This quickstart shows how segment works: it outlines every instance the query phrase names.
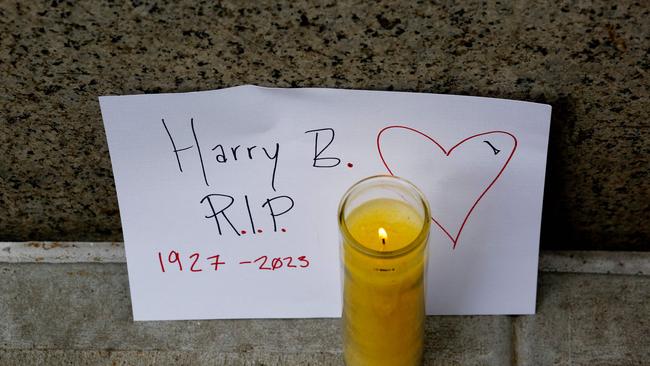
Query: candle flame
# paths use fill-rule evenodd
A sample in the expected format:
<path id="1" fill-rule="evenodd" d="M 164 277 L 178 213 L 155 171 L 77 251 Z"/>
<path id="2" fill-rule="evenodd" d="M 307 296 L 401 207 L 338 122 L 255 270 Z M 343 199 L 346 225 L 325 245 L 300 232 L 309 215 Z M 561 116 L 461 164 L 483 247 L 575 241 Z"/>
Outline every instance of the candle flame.
<path id="1" fill-rule="evenodd" d="M 382 227 L 381 226 L 378 230 L 378 235 L 384 245 L 386 244 L 386 240 L 388 235 L 387 234 L 386 230 Z"/>

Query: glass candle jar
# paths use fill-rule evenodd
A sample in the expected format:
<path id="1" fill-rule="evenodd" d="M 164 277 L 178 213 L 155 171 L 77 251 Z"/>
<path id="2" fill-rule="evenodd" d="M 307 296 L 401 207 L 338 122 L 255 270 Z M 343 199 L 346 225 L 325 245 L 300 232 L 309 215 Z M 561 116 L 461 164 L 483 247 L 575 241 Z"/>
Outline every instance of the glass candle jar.
<path id="1" fill-rule="evenodd" d="M 343 325 L 344 357 L 347 365 L 417 365 L 422 362 L 425 310 L 425 274 L 427 259 L 427 247 L 430 225 L 430 210 L 424 195 L 410 182 L 394 176 L 373 176 L 358 182 L 347 191 L 340 203 L 338 217 L 341 236 L 341 255 L 343 271 Z"/>

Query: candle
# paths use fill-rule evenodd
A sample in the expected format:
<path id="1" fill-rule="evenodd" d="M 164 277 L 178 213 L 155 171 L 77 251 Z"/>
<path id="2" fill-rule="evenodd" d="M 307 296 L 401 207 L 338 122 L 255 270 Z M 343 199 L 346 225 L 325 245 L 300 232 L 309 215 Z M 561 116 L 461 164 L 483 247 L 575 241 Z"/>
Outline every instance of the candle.
<path id="1" fill-rule="evenodd" d="M 424 333 L 425 299 L 424 277 L 426 265 L 426 252 L 430 221 L 428 205 L 422 193 L 410 183 L 400 178 L 389 176 L 375 176 L 361 181 L 348 190 L 341 202 L 339 209 L 339 225 L 341 233 L 341 253 L 343 270 L 343 323 L 344 357 L 347 365 L 417 365 L 421 363 Z"/>

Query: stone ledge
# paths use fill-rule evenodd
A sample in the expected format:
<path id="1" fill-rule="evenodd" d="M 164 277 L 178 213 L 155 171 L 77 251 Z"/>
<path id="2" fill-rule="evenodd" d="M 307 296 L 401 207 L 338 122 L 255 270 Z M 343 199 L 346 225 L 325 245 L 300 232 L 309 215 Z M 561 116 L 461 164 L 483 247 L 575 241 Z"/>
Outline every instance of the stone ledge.
<path id="1" fill-rule="evenodd" d="M 0 263 L 84 263 L 88 262 L 95 263 L 123 263 L 127 260 L 125 258 L 124 245 L 122 242 L 61 242 L 55 241 L 51 242 L 33 241 L 28 242 L 0 242 Z"/>
<path id="2" fill-rule="evenodd" d="M 0 344 L 0 364 L 161 364 L 272 365 L 341 364 L 341 343 L 338 319 L 235 320 L 132 322 L 126 265 L 117 263 L 0 263 Z M 573 364 L 622 365 L 643 365 L 650 357 L 650 340 L 647 336 L 650 320 L 650 276 L 541 272 L 539 281 L 538 314 L 533 316 L 428 316 L 426 322 L 425 365 L 569 365 Z"/>
<path id="3" fill-rule="evenodd" d="M 602 251 L 542 251 L 540 255 L 539 270 L 543 272 L 588 273 L 613 274 L 638 275 L 650 275 L 650 252 L 624 252 Z"/>
<path id="4" fill-rule="evenodd" d="M 337 354 L 313 353 L 286 354 L 253 352 L 231 353 L 216 353 L 208 350 L 194 351 L 137 351 L 103 350 L 0 350 L 0 365 L 88 365 L 106 366 L 125 365 L 135 366 L 144 365 L 216 365 L 220 366 L 235 365 L 342 365 L 341 356 Z"/>
<path id="5" fill-rule="evenodd" d="M 30 242 L 0 242 L 0 263 L 99 263 L 125 263 L 124 243 L 120 242 L 44 242 L 32 241 Z M 538 269 L 543 272 L 590 273 L 637 275 L 650 275 L 650 252 L 620 252 L 598 251 L 541 251 Z"/>

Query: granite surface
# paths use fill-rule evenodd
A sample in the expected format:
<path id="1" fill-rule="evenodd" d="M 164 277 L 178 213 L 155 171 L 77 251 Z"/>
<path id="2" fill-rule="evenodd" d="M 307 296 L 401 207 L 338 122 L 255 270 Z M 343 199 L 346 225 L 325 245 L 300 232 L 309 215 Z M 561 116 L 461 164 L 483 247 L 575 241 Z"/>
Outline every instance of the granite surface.
<path id="1" fill-rule="evenodd" d="M 417 2 L 373 1 L 284 2 L 272 1 L 138 1 L 123 2 L 73 1 L 24 2 L 4 0 L 0 4 L 0 240 L 122 240 L 121 228 L 110 162 L 97 99 L 99 95 L 195 91 L 245 84 L 287 87 L 328 87 L 431 92 L 511 98 L 548 103 L 554 106 L 543 220 L 542 246 L 547 249 L 593 249 L 650 250 L 650 176 L 650 131 L 647 76 L 650 66 L 650 1 L 589 1 L 446 2 L 436 5 Z"/>

